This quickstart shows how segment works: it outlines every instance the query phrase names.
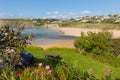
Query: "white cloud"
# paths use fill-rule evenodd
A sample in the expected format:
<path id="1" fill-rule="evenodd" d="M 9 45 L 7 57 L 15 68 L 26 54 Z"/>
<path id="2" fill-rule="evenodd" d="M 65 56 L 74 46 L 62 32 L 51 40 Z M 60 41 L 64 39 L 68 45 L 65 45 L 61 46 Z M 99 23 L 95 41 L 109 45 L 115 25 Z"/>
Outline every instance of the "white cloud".
<path id="1" fill-rule="evenodd" d="M 61 14 L 57 11 L 53 11 L 55 12 L 46 12 L 47 16 L 46 14 L 45 18 L 60 18 L 59 14 L 60 15 Z"/>
<path id="2" fill-rule="evenodd" d="M 79 16 L 81 14 L 78 12 L 71 12 L 65 13 L 61 13 L 57 11 L 53 11 L 55 12 L 46 12 L 47 15 L 43 18 L 63 18 L 61 19 L 66 18 L 74 18 Z"/>
<path id="3" fill-rule="evenodd" d="M 91 12 L 87 10 L 83 11 L 82 10 L 81 14 L 90 14 Z"/>
<path id="4" fill-rule="evenodd" d="M 46 14 L 51 14 L 51 12 L 47 12 Z"/>
<path id="5" fill-rule="evenodd" d="M 120 13 L 119 11 L 115 10 L 113 10 L 112 13 L 116 14 Z"/>
<path id="6" fill-rule="evenodd" d="M 77 13 L 75 12 L 69 12 L 68 15 L 71 16 L 77 15 Z"/>
<path id="7" fill-rule="evenodd" d="M 53 11 L 55 12 L 48 12 L 45 14 L 52 15 L 56 15 L 60 13 L 57 11 Z"/>
<path id="8" fill-rule="evenodd" d="M 54 15 L 52 16 L 50 17 L 52 18 L 57 18 L 59 16 Z"/>
<path id="9" fill-rule="evenodd" d="M 57 11 L 53 12 L 53 14 L 60 14 L 58 13 L 60 12 Z"/>
<path id="10" fill-rule="evenodd" d="M 0 12 L 0 18 L 11 18 L 20 17 L 20 18 L 24 16 L 24 15 L 21 11 L 21 13 L 14 14 L 2 12 Z"/>
<path id="11" fill-rule="evenodd" d="M 104 13 L 101 11 L 97 11 L 97 13 Z"/>
<path id="12" fill-rule="evenodd" d="M 14 15 L 12 14 L 1 12 L 0 13 L 0 18 L 7 18 L 14 17 Z"/>
<path id="13" fill-rule="evenodd" d="M 1 12 L 0 13 L 0 18 L 4 18 L 5 16 L 5 19 L 8 15 L 8 14 Z"/>

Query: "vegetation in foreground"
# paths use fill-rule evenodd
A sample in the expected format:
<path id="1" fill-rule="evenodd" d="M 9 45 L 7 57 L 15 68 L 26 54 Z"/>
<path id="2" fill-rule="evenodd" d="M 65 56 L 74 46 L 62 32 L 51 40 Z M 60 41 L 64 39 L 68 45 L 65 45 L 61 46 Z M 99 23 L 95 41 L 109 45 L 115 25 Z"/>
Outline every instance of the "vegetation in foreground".
<path id="1" fill-rule="evenodd" d="M 91 57 L 105 63 L 108 63 L 112 65 L 117 67 L 118 66 L 119 68 L 120 64 L 120 58 L 119 58 L 115 56 L 119 56 L 119 39 L 112 39 L 112 34 L 109 32 L 100 32 L 96 33 L 92 32 L 88 32 L 88 34 L 86 35 L 83 33 L 81 33 L 81 37 L 77 38 L 74 43 L 75 46 L 79 52 L 84 54 L 85 55 L 91 55 Z"/>
<path id="2" fill-rule="evenodd" d="M 21 61 L 20 53 L 25 50 L 23 49 L 25 48 L 28 43 L 29 45 L 29 40 L 31 39 L 32 35 L 27 36 L 23 36 L 21 33 L 23 29 L 23 26 L 19 27 L 14 30 L 10 29 L 11 28 L 7 25 L 3 27 L 0 27 L 0 57 L 1 57 L 0 61 L 1 59 L 0 63 L 3 67 L 4 69 L 5 65 L 10 65 L 15 66 L 18 62 L 19 64 L 20 59 Z"/>
<path id="3" fill-rule="evenodd" d="M 27 47 L 26 50 L 31 52 L 31 54 L 32 52 L 34 56 L 38 58 L 44 58 L 45 54 L 49 53 L 50 54 L 57 54 L 61 56 L 64 60 L 66 62 L 68 62 L 72 64 L 72 66 L 77 66 L 75 67 L 79 68 L 79 70 L 84 72 L 87 71 L 92 68 L 92 70 L 95 72 L 93 73 L 95 77 L 100 79 L 101 77 L 105 76 L 106 73 L 103 72 L 105 72 L 104 70 L 108 71 L 107 72 L 107 73 L 111 72 L 112 69 L 112 79 L 119 78 L 119 73 L 120 75 L 119 71 L 120 69 L 119 67 L 111 66 L 111 64 L 110 64 L 106 62 L 107 63 L 100 62 L 100 61 L 95 59 L 90 56 L 92 55 L 83 56 L 85 55 L 81 54 L 74 49 L 57 48 L 52 48 L 45 50 L 39 49 L 41 48 L 33 47 Z M 101 59 L 102 61 L 102 58 Z"/>
<path id="4" fill-rule="evenodd" d="M 75 49 L 71 49 L 55 48 L 51 48 L 47 50 L 42 50 L 41 48 L 29 46 L 29 47 L 25 48 L 27 49 L 25 50 L 30 52 L 38 59 L 36 64 L 37 65 L 26 68 L 22 73 L 20 70 L 16 71 L 11 70 L 11 68 L 9 68 L 0 75 L 1 79 L 6 80 L 4 79 L 9 80 L 9 79 L 14 80 L 18 79 L 19 80 L 56 80 L 54 79 L 61 80 L 88 80 L 86 79 L 93 80 L 113 80 L 117 78 L 119 78 L 119 72 L 120 68 L 117 68 L 108 64 L 102 63 L 93 59 L 90 58 L 82 55 L 77 52 L 76 51 Z M 47 59 L 47 61 L 44 57 L 46 53 L 59 54 L 63 59 L 57 62 L 56 64 L 52 65 L 51 59 Z M 55 67 L 53 66 L 56 65 Z M 51 61 L 48 61 L 49 60 Z M 47 63 L 44 63 L 45 62 Z"/>
<path id="5" fill-rule="evenodd" d="M 26 40 L 28 40 L 28 38 L 20 35 L 20 32 L 18 31 L 19 34 L 15 34 L 15 31 L 10 30 L 9 27 L 2 27 L 1 30 L 1 37 L 0 41 L 4 41 L 6 43 L 2 44 L 0 45 L 2 45 L 0 50 L 1 50 L 2 55 L 6 54 L 5 58 L 2 58 L 5 60 L 5 64 L 6 62 L 11 64 L 4 65 L 7 67 L 1 71 L 0 78 L 2 80 L 47 80 L 116 80 L 114 79 L 119 80 L 120 76 L 119 74 L 120 74 L 119 70 L 120 70 L 119 66 L 120 66 L 120 58 L 115 56 L 119 56 L 115 54 L 116 55 L 112 54 L 120 51 L 117 50 L 113 48 L 115 48 L 119 49 L 117 44 L 113 46 L 112 42 L 113 43 L 118 43 L 119 41 L 119 39 L 114 41 L 112 41 L 110 33 L 106 32 L 95 33 L 89 32 L 87 36 L 83 34 L 82 35 L 80 38 L 76 39 L 75 44 L 76 48 L 80 51 L 78 51 L 74 49 L 56 48 L 52 48 L 45 50 L 42 49 L 37 47 L 31 47 L 33 46 L 26 47 Z M 28 51 L 33 54 L 36 58 L 36 64 L 34 65 L 30 65 L 26 67 L 23 68 L 25 69 L 18 68 L 17 70 L 14 66 L 17 64 L 16 60 L 15 61 L 16 63 L 13 63 L 15 65 L 12 65 L 12 61 L 15 59 L 11 57 L 8 56 L 11 56 L 8 54 L 11 54 L 16 55 L 12 53 L 4 52 L 8 48 L 14 50 L 19 57 L 20 57 L 20 53 L 24 51 Z M 60 55 L 61 59 L 45 57 L 45 54 L 49 54 L 48 53 L 53 55 L 55 54 Z M 17 41 L 16 45 L 12 42 L 8 42 L 12 40 L 15 42 Z M 10 35 L 13 34 L 15 35 L 13 36 L 14 35 Z M 14 56 L 15 58 L 17 57 L 15 56 Z M 8 58 L 10 59 L 8 60 L 7 60 Z M 106 44 L 101 44 L 104 43 Z M 20 44 L 19 42 L 20 40 Z"/>

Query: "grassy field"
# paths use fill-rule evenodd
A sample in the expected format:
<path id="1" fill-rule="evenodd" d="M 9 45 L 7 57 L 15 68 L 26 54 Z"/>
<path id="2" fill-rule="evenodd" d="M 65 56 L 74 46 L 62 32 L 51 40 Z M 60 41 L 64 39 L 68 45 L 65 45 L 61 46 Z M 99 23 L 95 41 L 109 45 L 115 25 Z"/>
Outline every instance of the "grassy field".
<path id="1" fill-rule="evenodd" d="M 69 21 L 65 21 L 67 22 L 63 22 L 59 23 L 59 26 L 62 27 L 72 27 L 76 28 L 74 27 L 87 28 L 92 28 L 105 29 L 109 29 L 107 30 L 112 29 L 120 29 L 120 24 L 106 23 L 82 23 L 79 21 L 75 21 L 71 22 Z"/>
<path id="2" fill-rule="evenodd" d="M 94 75 L 99 78 L 104 75 L 104 73 L 105 71 L 104 72 L 105 67 L 108 67 L 109 70 L 112 70 L 113 73 L 112 76 L 113 79 L 116 78 L 120 77 L 120 68 L 118 68 L 111 66 L 110 65 L 106 63 L 102 63 L 98 61 L 91 58 L 89 58 L 80 54 L 74 49 L 60 48 L 50 48 L 46 50 L 42 50 L 41 48 L 37 47 L 30 46 L 26 48 L 26 51 L 28 51 L 33 54 L 36 58 L 40 59 L 44 57 L 44 55 L 49 53 L 50 54 L 59 54 L 64 60 L 69 62 L 78 67 L 83 71 L 86 71 L 90 69 L 91 67 L 94 71 Z"/>

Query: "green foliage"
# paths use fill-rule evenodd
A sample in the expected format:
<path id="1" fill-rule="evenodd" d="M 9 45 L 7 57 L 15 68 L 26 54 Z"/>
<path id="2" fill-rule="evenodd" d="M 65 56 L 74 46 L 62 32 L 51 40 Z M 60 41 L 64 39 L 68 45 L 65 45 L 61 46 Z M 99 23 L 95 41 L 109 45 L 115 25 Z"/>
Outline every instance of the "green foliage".
<path id="1" fill-rule="evenodd" d="M 23 71 L 22 72 L 20 71 L 11 70 L 10 66 L 9 68 L 8 68 L 1 73 L 0 76 L 0 80 L 42 80 L 40 74 L 39 76 L 39 72 L 36 71 L 35 73 L 35 67 L 34 69 L 32 68 L 27 68 Z"/>
<path id="2" fill-rule="evenodd" d="M 51 23 L 55 21 L 58 21 L 60 19 L 34 19 L 32 20 L 37 22 L 32 25 L 37 26 L 42 26 L 47 23 Z"/>
<path id="3" fill-rule="evenodd" d="M 0 28 L 0 54 L 2 55 L 3 61 L 4 62 L 6 62 L 6 60 L 9 64 L 14 65 L 18 63 L 16 62 L 20 59 L 20 55 L 19 54 L 23 51 L 27 44 L 29 44 L 29 41 L 28 40 L 32 37 L 31 33 L 29 36 L 25 36 L 21 35 L 21 33 L 24 28 L 23 26 L 20 26 L 15 29 L 16 30 L 11 29 L 8 25 L 5 26 Z"/>
<path id="4" fill-rule="evenodd" d="M 36 67 L 27 68 L 23 71 L 21 72 L 19 71 L 15 72 L 17 71 L 13 71 L 9 68 L 8 68 L 3 72 L 1 73 L 0 78 L 2 80 L 88 80 L 86 79 L 93 80 L 97 80 L 93 74 L 86 71 L 86 72 L 79 71 L 81 70 L 75 66 L 74 66 L 67 62 L 63 61 L 60 62 L 62 63 L 58 65 L 54 68 L 50 67 L 50 69 L 49 70 L 44 67 L 43 65 Z"/>
<path id="5" fill-rule="evenodd" d="M 112 53 L 117 56 L 119 56 L 120 54 L 120 38 L 118 39 L 112 39 L 113 45 L 114 43 Z"/>
<path id="6" fill-rule="evenodd" d="M 52 54 L 46 54 L 43 60 L 43 64 L 45 65 L 49 65 L 53 67 L 57 67 L 55 66 L 60 63 L 62 58 L 58 55 Z"/>
<path id="7" fill-rule="evenodd" d="M 0 74 L 0 80 L 111 80 L 115 80 L 115 78 L 113 79 L 112 77 L 113 71 L 107 66 L 106 65 L 103 69 L 103 73 L 102 71 L 103 76 L 99 78 L 96 77 L 94 73 L 94 69 L 90 68 L 89 69 L 85 71 L 81 71 L 81 69 L 75 65 L 73 65 L 70 63 L 64 60 L 62 60 L 60 64 L 58 64 L 55 68 L 51 67 L 48 69 L 46 69 L 46 66 L 40 65 L 39 65 L 35 67 L 33 67 L 25 68 L 25 70 L 21 72 L 19 69 L 19 71 L 15 71 L 10 68 L 10 67 L 8 68 Z"/>
<path id="8" fill-rule="evenodd" d="M 84 33 L 81 33 L 81 36 L 75 40 L 74 44 L 76 48 L 80 50 L 81 51 L 85 51 L 89 53 L 93 53 L 97 55 L 101 55 L 99 54 L 104 55 L 104 53 L 109 53 L 112 48 L 112 46 L 111 48 L 112 44 L 111 40 L 112 34 L 109 32 L 100 32 L 96 33 L 92 32 L 88 32 L 86 36 Z"/>
<path id="9" fill-rule="evenodd" d="M 16 76 L 13 72 L 12 67 L 10 66 L 6 68 L 0 75 L 0 80 L 16 80 L 17 77 Z"/>
<path id="10" fill-rule="evenodd" d="M 91 67 L 94 71 L 94 75 L 96 78 L 100 78 L 104 76 L 105 75 L 101 74 L 103 72 L 103 68 L 106 66 L 107 66 L 111 69 L 113 70 L 112 78 L 113 80 L 118 77 L 119 79 L 119 73 L 120 75 L 119 69 L 120 71 L 119 65 L 118 65 L 120 60 L 116 60 L 116 58 L 108 55 L 110 55 L 111 54 L 106 54 L 106 56 L 97 55 L 93 54 L 89 54 L 86 52 L 87 55 L 85 57 L 83 54 L 79 54 L 78 51 L 74 50 L 76 49 L 61 48 L 50 48 L 46 50 L 44 50 L 38 47 L 29 46 L 25 49 L 28 51 L 37 58 L 40 59 L 44 57 L 46 53 L 58 54 L 61 57 L 66 61 L 73 65 L 73 66 L 77 66 L 75 67 L 80 68 L 80 70 L 84 72 L 90 69 Z M 38 60 L 39 62 L 42 60 Z M 116 67 L 114 66 L 118 66 L 119 67 Z M 108 57 L 106 58 L 107 55 Z M 112 64 L 113 66 L 111 66 Z"/>
<path id="11" fill-rule="evenodd" d="M 106 23 L 110 23 L 114 24 L 115 22 L 115 20 L 110 19 L 106 19 L 101 22 Z"/>
<path id="12" fill-rule="evenodd" d="M 108 63 L 113 66 L 115 67 L 119 67 L 120 65 L 120 59 L 116 58 L 114 55 L 110 54 L 105 54 L 104 56 L 98 55 L 96 57 L 96 54 L 93 58 L 100 61 L 100 62 L 104 63 Z"/>
<path id="13" fill-rule="evenodd" d="M 41 77 L 42 77 L 37 70 L 35 73 L 35 69 L 37 68 L 34 69 L 30 68 L 26 68 L 21 74 L 17 74 L 18 79 L 21 80 L 42 80 Z"/>
<path id="14" fill-rule="evenodd" d="M 95 33 L 90 32 L 86 35 L 83 33 L 81 33 L 81 37 L 80 37 L 76 39 L 74 44 L 75 46 L 80 52 L 85 54 L 86 56 L 91 57 L 94 59 L 98 60 L 103 63 L 108 63 L 113 66 L 118 67 L 120 66 L 120 59 L 115 57 L 111 52 L 114 52 L 114 54 L 118 54 L 116 53 L 119 52 L 119 40 L 112 40 L 111 37 L 111 33 L 107 32 L 103 32 Z M 90 55 L 89 55 L 90 53 L 94 53 Z"/>
<path id="15" fill-rule="evenodd" d="M 92 71 L 90 72 L 89 70 L 84 72 L 85 71 L 81 71 L 79 67 L 76 66 L 69 63 L 70 62 L 65 62 L 64 60 L 60 63 L 62 64 L 57 65 L 56 69 L 55 67 L 55 72 L 57 75 L 58 79 L 63 80 L 96 80 L 98 79 L 94 76 Z"/>

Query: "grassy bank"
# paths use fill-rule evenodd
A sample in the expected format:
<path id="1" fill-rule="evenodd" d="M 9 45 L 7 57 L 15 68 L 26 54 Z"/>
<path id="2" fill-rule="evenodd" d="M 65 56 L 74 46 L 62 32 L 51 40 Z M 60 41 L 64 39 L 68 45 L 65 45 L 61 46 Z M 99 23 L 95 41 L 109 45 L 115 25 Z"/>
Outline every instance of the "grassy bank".
<path id="1" fill-rule="evenodd" d="M 106 23 L 82 23 L 78 21 L 69 22 L 71 21 L 69 21 L 67 22 L 68 21 L 59 23 L 59 26 L 62 27 L 70 27 L 79 28 L 77 27 L 82 28 L 92 28 L 105 29 L 109 30 L 112 29 L 110 30 L 115 29 L 120 29 L 120 24 Z"/>
<path id="2" fill-rule="evenodd" d="M 48 53 L 51 54 L 59 54 L 64 60 L 69 62 L 73 64 L 74 65 L 75 65 L 81 69 L 79 70 L 85 71 L 89 70 L 91 67 L 94 71 L 94 75 L 98 78 L 103 77 L 101 76 L 105 75 L 104 70 L 106 67 L 111 70 L 112 70 L 113 73 L 112 76 L 113 79 L 118 78 L 120 75 L 120 68 L 115 68 L 117 67 L 110 66 L 110 64 L 104 63 L 102 63 L 98 61 L 91 58 L 89 58 L 80 54 L 74 49 L 57 48 L 50 48 L 46 50 L 42 50 L 41 48 L 29 46 L 29 47 L 26 48 L 26 51 L 28 51 L 34 55 L 35 57 L 39 59 L 44 57 L 44 55 Z"/>

